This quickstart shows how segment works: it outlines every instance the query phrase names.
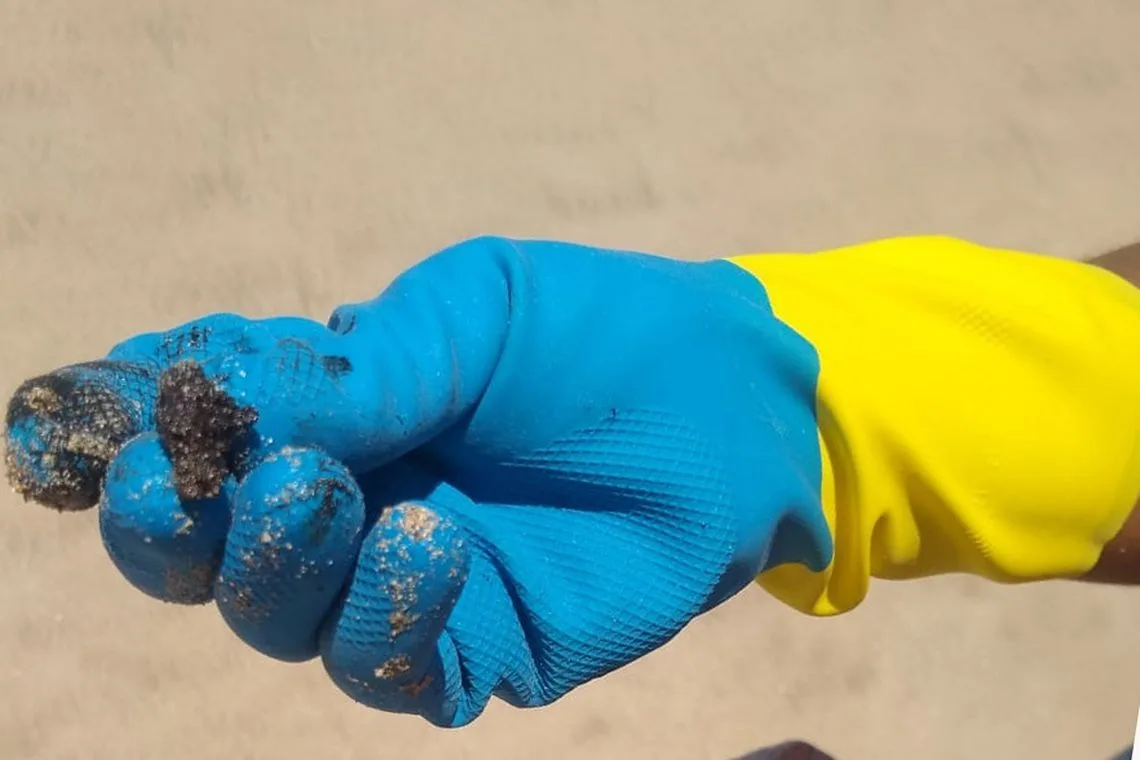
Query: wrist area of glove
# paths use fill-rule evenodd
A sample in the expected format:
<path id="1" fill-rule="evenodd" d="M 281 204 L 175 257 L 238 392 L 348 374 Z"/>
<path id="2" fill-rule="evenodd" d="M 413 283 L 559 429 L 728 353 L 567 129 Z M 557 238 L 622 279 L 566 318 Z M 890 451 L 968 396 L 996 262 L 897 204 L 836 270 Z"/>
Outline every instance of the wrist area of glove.
<path id="1" fill-rule="evenodd" d="M 825 573 L 811 574 L 783 567 L 762 576 L 764 587 L 794 607 L 817 615 L 851 610 L 865 598 L 871 577 L 906 579 L 945 573 L 967 573 L 1002 583 L 1079 576 L 1091 567 L 1136 501 L 1138 479 L 1136 433 L 1138 402 L 1134 380 L 1139 370 L 1140 299 L 1135 289 L 1088 265 L 942 237 L 914 237 L 883 240 L 819 253 L 750 255 L 735 261 L 765 285 L 777 314 L 813 343 L 821 358 L 818 408 L 827 460 L 822 502 L 836 533 L 837 557 Z"/>

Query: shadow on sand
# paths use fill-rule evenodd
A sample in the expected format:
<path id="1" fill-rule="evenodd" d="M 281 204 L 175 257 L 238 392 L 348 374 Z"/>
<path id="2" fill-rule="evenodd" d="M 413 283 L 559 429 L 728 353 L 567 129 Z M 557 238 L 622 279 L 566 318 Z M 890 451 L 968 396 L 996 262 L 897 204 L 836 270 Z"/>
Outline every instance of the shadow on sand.
<path id="1" fill-rule="evenodd" d="M 796 740 L 757 750 L 746 755 L 736 758 L 732 760 L 835 760 L 835 758 L 811 744 Z"/>

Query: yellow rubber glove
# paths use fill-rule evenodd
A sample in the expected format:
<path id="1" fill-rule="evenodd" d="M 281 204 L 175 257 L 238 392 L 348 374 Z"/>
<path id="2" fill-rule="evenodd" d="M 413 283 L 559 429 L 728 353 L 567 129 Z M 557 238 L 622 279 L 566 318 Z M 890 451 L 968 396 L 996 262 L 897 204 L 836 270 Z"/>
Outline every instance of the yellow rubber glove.
<path id="1" fill-rule="evenodd" d="M 1119 277 L 1085 263 L 988 248 L 941 236 L 891 239 L 820 253 L 748 255 L 732 260 L 762 281 L 776 315 L 813 345 L 820 358 L 817 413 L 822 461 L 821 502 L 836 545 L 832 563 L 820 573 L 792 563 L 763 572 L 759 582 L 775 596 L 803 611 L 824 616 L 850 610 L 864 599 L 871 577 L 901 579 L 962 571 L 1003 583 L 1078 576 L 1093 568 L 1103 547 L 1119 529 L 1140 495 L 1140 291 Z"/>

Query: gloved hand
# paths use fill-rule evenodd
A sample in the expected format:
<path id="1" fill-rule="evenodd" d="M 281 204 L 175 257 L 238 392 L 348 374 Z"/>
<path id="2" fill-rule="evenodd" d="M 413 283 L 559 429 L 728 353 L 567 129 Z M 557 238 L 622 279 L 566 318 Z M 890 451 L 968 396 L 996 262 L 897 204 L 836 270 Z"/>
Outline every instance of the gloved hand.
<path id="1" fill-rule="evenodd" d="M 479 238 L 444 250 L 403 274 L 374 301 L 340 307 L 325 326 L 299 317 L 248 320 L 235 315 L 212 315 L 163 333 L 135 336 L 112 350 L 106 360 L 66 368 L 21 385 L 8 410 L 8 473 L 25 496 L 67 510 L 98 504 L 102 535 L 112 560 L 134 586 L 159 599 L 190 604 L 212 600 L 240 639 L 264 654 L 291 662 L 320 656 L 332 680 L 351 697 L 374 708 L 422 715 L 439 726 L 460 726 L 479 716 L 493 694 L 517 706 L 540 706 L 665 644 L 696 616 L 735 595 L 763 569 L 786 562 L 822 569 L 831 559 L 831 537 L 819 506 L 819 457 L 813 405 L 818 362 L 809 344 L 774 318 L 757 280 L 729 261 L 693 263 L 558 243 Z"/>

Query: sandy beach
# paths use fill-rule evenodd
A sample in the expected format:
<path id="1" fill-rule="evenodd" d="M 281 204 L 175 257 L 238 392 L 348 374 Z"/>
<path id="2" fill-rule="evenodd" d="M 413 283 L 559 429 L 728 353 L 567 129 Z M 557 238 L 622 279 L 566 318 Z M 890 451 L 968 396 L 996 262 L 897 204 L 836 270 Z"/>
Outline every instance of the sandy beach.
<path id="1" fill-rule="evenodd" d="M 370 297 L 400 271 L 444 245 L 481 233 L 555 238 L 698 259 L 751 251 L 809 250 L 897 234 L 936 233 L 1079 259 L 1140 239 L 1140 3 L 1121 0 L 906 3 L 889 0 L 724 2 L 489 0 L 483 3 L 328 0 L 318 3 L 203 0 L 0 0 L 0 392 L 6 398 L 24 377 L 99 355 L 128 334 L 167 327 L 209 311 L 325 316 L 336 303 Z M 806 619 L 754 588 L 696 622 L 666 648 L 546 709 L 522 712 L 497 704 L 469 729 L 442 732 L 417 719 L 369 712 L 336 692 L 316 663 L 285 666 L 241 646 L 213 609 L 164 606 L 130 589 L 104 555 L 93 513 L 60 516 L 3 491 L 0 510 L 0 759 L 231 760 L 630 758 L 727 760 L 788 739 L 809 739 L 841 760 L 932 758 L 1104 759 L 1130 742 L 1140 701 L 1139 606 L 1134 591 L 1058 583 L 1010 589 L 956 577 L 904 584 L 877 582 L 864 606 L 836 620 Z"/>

